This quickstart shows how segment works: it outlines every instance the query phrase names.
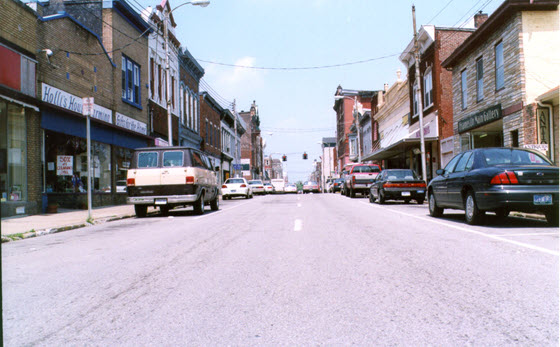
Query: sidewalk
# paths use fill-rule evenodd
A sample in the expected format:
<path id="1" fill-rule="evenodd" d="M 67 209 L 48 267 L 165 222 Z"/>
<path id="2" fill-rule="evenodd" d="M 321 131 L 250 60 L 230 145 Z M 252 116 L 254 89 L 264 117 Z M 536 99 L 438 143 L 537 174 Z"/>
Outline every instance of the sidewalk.
<path id="1" fill-rule="evenodd" d="M 79 228 L 83 227 L 87 225 L 88 211 L 84 210 L 59 209 L 58 213 L 5 218 L 1 220 L 1 228 L 2 242 L 20 238 L 27 238 Z M 135 217 L 134 206 L 130 205 L 119 205 L 117 206 L 112 206 L 96 208 L 92 209 L 92 214 L 93 224 L 97 224 L 120 219 Z M 147 212 L 157 211 L 153 208 L 149 208 Z M 6 235 L 13 235 L 7 239 Z"/>

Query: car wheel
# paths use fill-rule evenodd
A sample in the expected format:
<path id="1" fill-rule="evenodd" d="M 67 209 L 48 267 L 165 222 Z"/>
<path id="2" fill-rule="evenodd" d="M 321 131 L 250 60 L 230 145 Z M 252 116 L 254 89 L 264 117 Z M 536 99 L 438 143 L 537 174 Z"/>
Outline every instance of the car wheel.
<path id="1" fill-rule="evenodd" d="M 373 193 L 370 193 L 369 196 L 369 201 L 370 203 L 374 203 L 376 199 L 375 198 L 373 195 Z"/>
<path id="2" fill-rule="evenodd" d="M 435 196 L 431 191 L 429 194 L 428 200 L 429 208 L 429 212 L 432 217 L 440 217 L 443 215 L 443 211 L 444 209 L 437 206 L 437 204 Z"/>
<path id="3" fill-rule="evenodd" d="M 555 209 L 556 210 L 550 210 L 546 212 L 545 213 L 546 218 L 547 222 L 550 226 L 558 226 L 559 224 L 559 211 Z"/>
<path id="4" fill-rule="evenodd" d="M 217 193 L 215 197 L 210 203 L 211 209 L 212 211 L 216 211 L 219 210 L 219 196 Z"/>
<path id="5" fill-rule="evenodd" d="M 170 207 L 166 205 L 161 205 L 159 209 L 162 216 L 169 216 L 169 213 Z"/>
<path id="6" fill-rule="evenodd" d="M 134 205 L 135 213 L 138 218 L 142 218 L 146 217 L 147 213 L 147 205 Z"/>
<path id="7" fill-rule="evenodd" d="M 350 196 L 351 198 L 355 198 L 356 197 L 356 193 L 354 189 L 350 189 Z"/>
<path id="8" fill-rule="evenodd" d="M 485 212 L 480 211 L 477 206 L 474 196 L 474 191 L 469 191 L 465 200 L 465 218 L 467 223 L 471 225 L 475 225 L 479 224 Z"/>
<path id="9" fill-rule="evenodd" d="M 422 205 L 424 203 L 424 199 L 418 199 L 416 200 L 419 205 Z"/>
<path id="10" fill-rule="evenodd" d="M 198 215 L 203 215 L 204 213 L 205 204 L 204 203 L 204 194 L 201 194 L 200 198 L 195 202 L 194 207 L 194 213 Z"/>
<path id="11" fill-rule="evenodd" d="M 405 204 L 409 204 L 410 203 L 410 199 L 405 199 L 404 202 Z"/>
<path id="12" fill-rule="evenodd" d="M 508 217 L 510 212 L 511 211 L 504 209 L 506 208 L 501 208 L 494 211 L 496 215 L 499 219 L 504 219 Z"/>
<path id="13" fill-rule="evenodd" d="M 245 197 L 247 199 L 251 198 L 250 197 L 249 193 L 248 191 Z"/>
<path id="14" fill-rule="evenodd" d="M 383 190 L 380 190 L 378 194 L 378 200 L 379 204 L 384 204 L 385 202 L 385 196 Z"/>
<path id="15" fill-rule="evenodd" d="M 251 194 L 250 197 L 251 200 L 253 198 L 253 194 Z"/>

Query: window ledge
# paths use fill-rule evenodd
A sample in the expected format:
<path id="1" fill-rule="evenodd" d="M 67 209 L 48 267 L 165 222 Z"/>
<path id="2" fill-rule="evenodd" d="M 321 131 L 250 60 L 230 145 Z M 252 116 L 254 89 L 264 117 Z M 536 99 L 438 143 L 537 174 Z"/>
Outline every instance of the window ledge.
<path id="1" fill-rule="evenodd" d="M 141 105 L 139 104 L 134 103 L 126 99 L 122 98 L 120 99 L 125 103 L 137 108 L 140 110 L 142 110 L 143 109 Z"/>

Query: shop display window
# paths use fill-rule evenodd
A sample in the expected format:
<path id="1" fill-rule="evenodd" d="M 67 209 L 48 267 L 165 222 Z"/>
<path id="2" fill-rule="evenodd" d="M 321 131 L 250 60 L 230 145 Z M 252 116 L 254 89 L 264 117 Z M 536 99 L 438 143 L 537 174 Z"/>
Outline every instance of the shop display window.
<path id="1" fill-rule="evenodd" d="M 46 184 L 46 192 L 69 193 L 83 193 L 87 192 L 87 144 L 86 139 L 81 138 L 49 131 L 45 131 Z M 92 187 L 93 192 L 98 192 L 111 193 L 111 150 L 110 145 L 101 143 L 96 141 L 91 141 L 92 175 Z"/>
<path id="2" fill-rule="evenodd" d="M 116 180 L 116 193 L 122 193 L 126 192 L 126 187 L 127 171 L 130 167 L 131 162 L 133 154 L 133 150 L 125 148 L 119 147 L 115 147 L 114 152 L 116 167 L 116 174 L 115 172 Z"/>
<path id="3" fill-rule="evenodd" d="M 27 200 L 27 158 L 26 131 L 25 108 L 18 105 L 0 101 L 0 201 L 4 202 L 9 201 L 18 201 Z"/>

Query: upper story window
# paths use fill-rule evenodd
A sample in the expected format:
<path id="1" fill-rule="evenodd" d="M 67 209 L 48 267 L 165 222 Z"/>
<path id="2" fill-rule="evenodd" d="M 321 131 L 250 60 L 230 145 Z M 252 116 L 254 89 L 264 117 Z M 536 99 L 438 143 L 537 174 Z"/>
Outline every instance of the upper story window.
<path id="1" fill-rule="evenodd" d="M 418 84 L 415 82 L 413 86 L 413 114 L 412 118 L 416 118 L 418 117 L 419 109 L 418 90 Z"/>
<path id="2" fill-rule="evenodd" d="M 141 102 L 140 89 L 140 66 L 129 58 L 123 55 L 122 58 L 122 99 L 128 102 L 140 107 Z"/>
<path id="3" fill-rule="evenodd" d="M 484 77 L 483 59 L 482 57 L 477 60 L 476 61 L 476 89 L 477 101 L 480 101 L 484 99 L 483 77 Z"/>
<path id="4" fill-rule="evenodd" d="M 465 69 L 461 71 L 461 103 L 462 109 L 466 109 L 468 100 L 467 97 L 468 96 L 467 91 L 467 70 Z"/>
<path id="5" fill-rule="evenodd" d="M 150 97 L 153 99 L 155 95 L 155 62 L 153 57 L 151 57 L 150 60 Z"/>
<path id="6" fill-rule="evenodd" d="M 499 90 L 503 88 L 505 83 L 504 76 L 504 65 L 503 46 L 503 42 L 499 42 L 495 47 L 495 74 L 496 86 L 496 90 Z"/>
<path id="7" fill-rule="evenodd" d="M 423 80 L 424 86 L 424 96 L 423 94 L 424 107 L 426 108 L 432 105 L 433 103 L 433 89 L 432 74 L 432 70 L 430 69 L 429 71 L 425 72 Z"/>

